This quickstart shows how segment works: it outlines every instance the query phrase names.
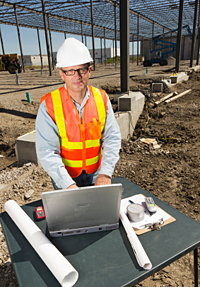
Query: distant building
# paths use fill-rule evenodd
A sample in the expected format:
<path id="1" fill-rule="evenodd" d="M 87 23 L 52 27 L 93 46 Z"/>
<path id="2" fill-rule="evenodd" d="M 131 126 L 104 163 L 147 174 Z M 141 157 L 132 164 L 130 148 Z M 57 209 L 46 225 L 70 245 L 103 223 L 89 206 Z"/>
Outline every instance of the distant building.
<path id="1" fill-rule="evenodd" d="M 102 61 L 105 62 L 105 57 L 107 61 L 107 59 L 115 57 L 115 49 L 111 48 L 105 48 L 107 49 L 102 48 Z M 95 59 L 97 63 L 101 63 L 101 49 L 95 49 Z M 117 48 L 117 56 L 120 56 L 120 48 Z M 92 57 L 93 59 L 93 49 L 91 49 L 89 50 Z"/>
<path id="2" fill-rule="evenodd" d="M 41 64 L 41 62 L 40 55 L 26 55 L 24 56 L 23 57 L 24 61 L 24 65 L 27 66 L 40 66 Z M 42 55 L 42 59 L 43 65 L 48 65 L 48 59 L 47 55 Z M 21 56 L 19 56 L 20 63 L 22 63 Z"/>

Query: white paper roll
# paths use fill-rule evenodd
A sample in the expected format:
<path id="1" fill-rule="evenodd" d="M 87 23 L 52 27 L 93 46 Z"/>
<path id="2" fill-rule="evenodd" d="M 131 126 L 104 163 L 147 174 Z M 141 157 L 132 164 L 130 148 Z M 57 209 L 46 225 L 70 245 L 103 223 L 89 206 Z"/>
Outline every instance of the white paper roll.
<path id="1" fill-rule="evenodd" d="M 37 226 L 23 210 L 17 203 L 17 202 L 13 200 L 9 200 L 4 204 L 5 209 L 9 215 L 21 231 L 32 246 L 47 266 L 59 282 L 63 287 L 69 287 L 73 286 L 76 282 L 78 278 L 78 272 L 74 268 L 67 260 L 51 242 L 42 232 Z"/>
<path id="2" fill-rule="evenodd" d="M 143 247 L 129 221 L 121 206 L 120 211 L 120 219 L 122 223 L 127 234 L 127 236 L 133 249 L 135 255 L 139 265 L 143 268 L 143 269 L 148 270 L 152 268 L 152 265 Z"/>

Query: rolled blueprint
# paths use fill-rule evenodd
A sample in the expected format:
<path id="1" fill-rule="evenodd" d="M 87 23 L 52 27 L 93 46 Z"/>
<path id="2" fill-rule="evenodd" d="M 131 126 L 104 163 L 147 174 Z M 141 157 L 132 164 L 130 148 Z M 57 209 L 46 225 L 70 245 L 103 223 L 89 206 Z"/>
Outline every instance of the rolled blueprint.
<path id="1" fill-rule="evenodd" d="M 139 265 L 143 268 L 143 269 L 148 270 L 152 268 L 152 265 L 143 247 L 130 223 L 130 222 L 127 217 L 122 208 L 121 206 L 120 211 L 120 219 L 122 223 L 127 234 L 127 236 L 133 249 L 135 255 Z"/>
<path id="2" fill-rule="evenodd" d="M 9 215 L 32 246 L 44 262 L 56 278 L 63 287 L 69 287 L 73 286 L 76 282 L 78 278 L 78 272 L 74 268 L 60 252 L 43 233 L 17 203 L 17 202 L 13 200 L 9 200 L 4 204 L 5 209 Z"/>

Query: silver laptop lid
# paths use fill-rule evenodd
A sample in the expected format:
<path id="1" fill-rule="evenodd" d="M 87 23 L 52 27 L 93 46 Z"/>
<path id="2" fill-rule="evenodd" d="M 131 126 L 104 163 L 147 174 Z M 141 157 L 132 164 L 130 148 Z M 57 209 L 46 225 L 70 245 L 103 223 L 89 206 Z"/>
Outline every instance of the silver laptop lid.
<path id="1" fill-rule="evenodd" d="M 110 184 L 112 185 L 93 186 L 70 189 L 51 191 L 42 193 L 42 199 L 46 215 L 46 220 L 50 234 L 58 232 L 58 233 L 72 230 L 76 230 L 86 228 L 91 228 L 95 226 L 101 226 L 118 225 L 119 221 L 119 212 L 121 201 L 121 196 L 123 189 L 121 184 Z"/>

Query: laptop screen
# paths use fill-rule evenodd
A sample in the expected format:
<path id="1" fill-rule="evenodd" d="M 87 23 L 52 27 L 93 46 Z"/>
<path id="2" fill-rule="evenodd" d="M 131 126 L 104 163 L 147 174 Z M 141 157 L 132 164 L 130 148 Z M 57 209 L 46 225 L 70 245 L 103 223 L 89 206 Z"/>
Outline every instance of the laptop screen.
<path id="1" fill-rule="evenodd" d="M 121 184 L 113 184 L 109 185 L 97 186 L 82 187 L 80 188 L 60 190 L 45 192 L 42 193 L 42 199 L 46 215 L 46 219 L 48 227 L 50 234 L 53 232 L 62 232 L 72 230 L 76 230 L 80 229 L 93 227 L 98 226 L 108 226 L 114 224 L 118 224 L 119 220 L 119 212 L 121 201 L 121 196 L 123 188 Z"/>

